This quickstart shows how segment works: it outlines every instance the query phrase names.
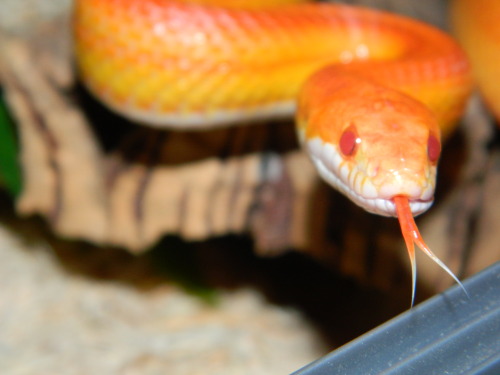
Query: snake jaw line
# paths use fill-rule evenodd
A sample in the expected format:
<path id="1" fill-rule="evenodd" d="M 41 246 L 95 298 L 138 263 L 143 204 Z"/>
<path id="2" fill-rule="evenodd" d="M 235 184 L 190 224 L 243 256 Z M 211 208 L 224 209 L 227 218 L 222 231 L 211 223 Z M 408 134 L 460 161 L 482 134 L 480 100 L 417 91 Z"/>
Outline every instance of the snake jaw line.
<path id="1" fill-rule="evenodd" d="M 380 187 L 372 183 L 370 178 L 361 171 L 352 168 L 345 160 L 335 146 L 317 137 L 311 139 L 307 139 L 303 131 L 299 129 L 297 133 L 299 139 L 308 153 L 311 160 L 322 178 L 330 185 L 335 188 L 349 198 L 353 202 L 367 211 L 382 216 L 397 216 L 396 208 L 392 198 L 380 197 Z M 418 215 L 429 209 L 433 202 L 432 190 L 425 190 L 422 197 L 416 197 L 409 202 L 410 210 L 413 215 Z M 391 191 L 396 190 L 391 187 Z"/>
<path id="2" fill-rule="evenodd" d="M 395 196 L 393 200 L 396 210 L 403 237 L 405 241 L 411 263 L 412 273 L 412 293 L 411 306 L 413 306 L 414 302 L 416 287 L 416 275 L 417 271 L 414 247 L 415 244 L 429 257 L 439 266 L 451 276 L 457 284 L 461 287 L 465 294 L 469 297 L 468 293 L 463 285 L 455 274 L 433 253 L 425 242 L 418 229 L 411 211 L 408 197 L 404 196 Z"/>

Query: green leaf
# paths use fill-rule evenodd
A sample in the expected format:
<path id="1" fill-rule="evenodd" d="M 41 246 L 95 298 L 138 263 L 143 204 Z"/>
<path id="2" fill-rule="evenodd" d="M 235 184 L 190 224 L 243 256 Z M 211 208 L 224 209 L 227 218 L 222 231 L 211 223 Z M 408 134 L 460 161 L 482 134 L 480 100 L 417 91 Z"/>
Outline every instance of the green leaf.
<path id="1" fill-rule="evenodd" d="M 16 196 L 21 192 L 22 186 L 22 179 L 20 167 L 18 161 L 19 149 L 15 130 L 15 126 L 10 116 L 6 105 L 0 91 L 0 182 L 12 195 Z"/>

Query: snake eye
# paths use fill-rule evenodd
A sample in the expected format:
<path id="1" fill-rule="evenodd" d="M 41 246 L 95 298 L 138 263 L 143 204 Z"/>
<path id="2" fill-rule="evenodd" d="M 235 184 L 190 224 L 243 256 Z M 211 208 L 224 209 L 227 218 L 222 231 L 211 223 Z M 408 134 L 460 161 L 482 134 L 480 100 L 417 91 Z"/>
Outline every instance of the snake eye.
<path id="1" fill-rule="evenodd" d="M 427 146 L 427 151 L 429 160 L 433 163 L 437 161 L 439 158 L 441 150 L 441 145 L 439 139 L 434 135 L 430 134 L 428 139 Z"/>
<path id="2" fill-rule="evenodd" d="M 342 134 L 339 142 L 339 146 L 340 150 L 344 156 L 353 156 L 357 149 L 357 146 L 361 141 L 356 132 L 354 126 L 349 126 Z"/>

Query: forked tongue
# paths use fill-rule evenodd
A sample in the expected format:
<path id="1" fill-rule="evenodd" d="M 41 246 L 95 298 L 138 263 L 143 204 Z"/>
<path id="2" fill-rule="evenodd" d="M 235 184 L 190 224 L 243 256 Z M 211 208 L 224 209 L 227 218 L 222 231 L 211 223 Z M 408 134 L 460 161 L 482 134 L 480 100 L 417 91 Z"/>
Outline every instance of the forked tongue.
<path id="1" fill-rule="evenodd" d="M 429 248 L 424 241 L 415 223 L 410 207 L 408 198 L 404 196 L 396 196 L 393 199 L 401 229 L 407 248 L 412 268 L 412 297 L 411 304 L 413 307 L 416 288 L 416 274 L 417 270 L 415 257 L 414 244 L 415 244 L 428 256 L 444 270 L 458 283 L 467 296 L 468 294 L 461 282 L 454 274 Z"/>

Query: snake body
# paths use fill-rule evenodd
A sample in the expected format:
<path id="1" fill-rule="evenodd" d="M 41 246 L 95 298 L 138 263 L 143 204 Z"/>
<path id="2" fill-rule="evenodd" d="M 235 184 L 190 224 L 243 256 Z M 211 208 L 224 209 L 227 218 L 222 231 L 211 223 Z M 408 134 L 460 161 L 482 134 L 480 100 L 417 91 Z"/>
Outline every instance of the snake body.
<path id="1" fill-rule="evenodd" d="M 223 5 L 202 4 L 198 1 L 184 2 L 164 0 L 76 0 L 74 16 L 75 48 L 79 71 L 84 83 L 103 103 L 123 115 L 157 127 L 183 129 L 205 129 L 271 117 L 296 116 L 298 136 L 322 177 L 368 211 L 399 218 L 415 273 L 414 242 L 453 276 L 425 245 L 412 218 L 432 205 L 442 133 L 447 136 L 460 115 L 471 88 L 471 79 L 467 59 L 458 45 L 445 33 L 417 21 L 383 12 L 337 4 L 311 4 L 296 0 L 290 5 L 256 7 L 256 2 L 240 0 L 239 8 Z"/>
<path id="2" fill-rule="evenodd" d="M 494 0 L 453 0 L 451 9 L 453 29 L 469 56 L 474 73 L 474 77 L 489 107 L 499 122 L 500 120 L 500 27 L 499 23 L 500 15 L 500 1 Z"/>

